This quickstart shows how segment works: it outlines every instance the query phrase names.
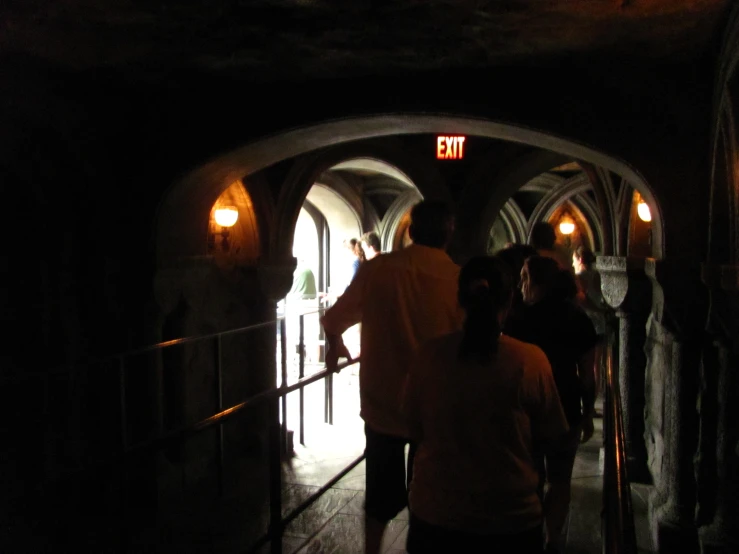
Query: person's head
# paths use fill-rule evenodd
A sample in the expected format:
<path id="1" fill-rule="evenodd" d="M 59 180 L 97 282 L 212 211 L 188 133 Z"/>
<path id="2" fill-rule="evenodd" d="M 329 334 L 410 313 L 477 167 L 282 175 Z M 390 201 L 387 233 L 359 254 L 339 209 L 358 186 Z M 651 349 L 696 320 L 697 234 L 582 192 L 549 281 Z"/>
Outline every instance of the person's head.
<path id="1" fill-rule="evenodd" d="M 409 229 L 409 236 L 415 244 L 446 250 L 454 230 L 454 215 L 448 203 L 437 201 L 422 201 L 411 209 L 411 221 Z"/>
<path id="2" fill-rule="evenodd" d="M 343 244 L 350 252 L 362 262 L 365 261 L 365 256 L 359 240 L 354 238 L 344 240 Z"/>
<path id="3" fill-rule="evenodd" d="M 552 258 L 535 255 L 526 259 L 522 267 L 520 274 L 520 287 L 524 303 L 529 304 L 534 304 L 545 298 L 556 284 L 560 269 L 558 263 Z"/>
<path id="4" fill-rule="evenodd" d="M 355 256 L 362 262 L 366 261 L 366 257 L 360 241 L 356 239 L 352 239 L 353 243 L 352 244 L 352 251 Z"/>
<path id="5" fill-rule="evenodd" d="M 369 260 L 381 253 L 381 243 L 378 235 L 374 232 L 368 232 L 363 234 L 360 240 L 361 246 L 367 260 Z"/>
<path id="6" fill-rule="evenodd" d="M 524 244 L 513 244 L 504 248 L 495 253 L 495 256 L 507 264 L 515 280 L 517 281 L 519 277 L 525 261 L 528 257 L 537 255 L 537 251 L 533 246 Z"/>
<path id="7" fill-rule="evenodd" d="M 556 240 L 556 235 L 553 226 L 546 222 L 540 222 L 535 224 L 532 230 L 530 243 L 534 248 L 544 250 L 553 250 Z"/>
<path id="8" fill-rule="evenodd" d="M 514 244 L 496 252 L 495 256 L 505 263 L 509 270 L 513 284 L 519 282 L 520 276 L 525 260 L 531 256 L 537 255 L 536 249 L 530 245 L 522 244 Z M 512 307 L 513 310 L 517 309 L 523 302 L 522 294 L 518 287 L 514 287 Z"/>
<path id="9" fill-rule="evenodd" d="M 497 257 L 482 256 L 473 258 L 467 262 L 460 272 L 458 295 L 459 302 L 466 314 L 463 339 L 460 348 L 460 357 L 471 358 L 481 362 L 488 361 L 497 350 L 502 323 L 511 304 L 514 281 L 506 264 Z"/>
<path id="10" fill-rule="evenodd" d="M 595 263 L 596 258 L 593 252 L 589 249 L 581 245 L 577 248 L 573 254 L 573 267 L 576 273 L 580 273 L 587 269 L 591 269 Z"/>

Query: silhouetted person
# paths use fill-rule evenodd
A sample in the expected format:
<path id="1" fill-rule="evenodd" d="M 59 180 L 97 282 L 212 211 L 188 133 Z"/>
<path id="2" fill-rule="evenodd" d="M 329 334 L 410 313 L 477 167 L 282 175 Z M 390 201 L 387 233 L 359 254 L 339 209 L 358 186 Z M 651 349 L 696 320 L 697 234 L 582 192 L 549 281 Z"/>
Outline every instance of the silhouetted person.
<path id="1" fill-rule="evenodd" d="M 518 283 L 525 260 L 530 256 L 537 255 L 537 251 L 533 246 L 524 244 L 512 244 L 500 250 L 494 255 L 504 262 L 509 269 L 511 274 L 512 282 Z M 514 311 L 518 310 L 523 303 L 523 298 L 520 289 L 514 286 L 512 306 L 511 309 Z"/>
<path id="2" fill-rule="evenodd" d="M 373 232 L 367 232 L 362 235 L 360 242 L 366 259 L 370 260 L 382 253 L 381 246 L 381 242 L 379 236 Z"/>
<path id="3" fill-rule="evenodd" d="M 556 247 L 556 234 L 552 225 L 547 222 L 540 222 L 535 224 L 532 230 L 530 243 L 537 251 L 538 255 L 554 259 L 558 264 L 561 269 L 570 270 L 570 260 L 560 251 Z"/>
<path id="4" fill-rule="evenodd" d="M 459 301 L 466 315 L 463 331 L 450 334 L 423 345 L 409 374 L 405 405 L 413 438 L 418 441 L 410 493 L 410 521 L 407 549 L 410 554 L 432 552 L 491 552 L 533 554 L 542 552 L 542 504 L 538 489 L 540 479 L 534 449 L 557 443 L 568 430 L 548 359 L 540 348 L 501 334 L 501 326 L 512 301 L 513 281 L 506 263 L 493 257 L 478 257 L 469 261 L 461 271 L 459 281 Z"/>
<path id="5" fill-rule="evenodd" d="M 445 203 L 425 201 L 412 208 L 409 234 L 414 243 L 402 250 L 385 254 L 361 266 L 349 287 L 322 319 L 329 347 L 326 361 L 328 369 L 336 369 L 338 357 L 349 356 L 340 334 L 354 324 L 361 323 L 360 414 L 365 421 L 366 449 L 365 552 L 373 554 L 379 551 L 385 527 L 407 504 L 407 484 L 412 478 L 412 461 L 416 446 L 410 440 L 407 422 L 401 411 L 401 393 L 413 355 L 418 346 L 428 340 L 461 328 L 462 314 L 457 301 L 457 283 L 459 268 L 445 252 L 454 228 L 453 214 Z M 406 469 L 404 449 L 410 441 L 410 452 Z"/>
<path id="6" fill-rule="evenodd" d="M 352 265 L 349 282 L 353 280 L 362 263 L 365 261 L 365 256 L 360 244 L 356 238 L 352 238 L 344 241 L 343 244 L 349 251 L 351 255 Z"/>
<path id="7" fill-rule="evenodd" d="M 607 329 L 607 320 L 611 312 L 602 294 L 600 276 L 595 267 L 596 257 L 592 251 L 583 246 L 579 246 L 573 254 L 572 260 L 579 289 L 578 300 L 581 306 L 592 322 L 598 337 L 595 353 L 594 369 L 597 389 L 596 398 L 601 387 L 602 373 L 600 369 L 604 357 Z"/>
<path id="8" fill-rule="evenodd" d="M 594 351 L 597 339 L 593 326 L 589 319 L 574 301 L 577 289 L 572 273 L 559 268 L 555 259 L 533 255 L 527 259 L 521 272 L 521 289 L 525 306 L 520 312 L 506 320 L 504 330 L 508 335 L 539 346 L 546 354 L 552 367 L 556 385 L 570 429 L 569 435 L 559 451 L 550 453 L 546 460 L 546 479 L 550 486 L 545 499 L 547 541 L 553 552 L 557 551 L 569 508 L 572 471 L 579 443 L 588 441 L 593 433 L 595 382 L 593 371 Z"/>

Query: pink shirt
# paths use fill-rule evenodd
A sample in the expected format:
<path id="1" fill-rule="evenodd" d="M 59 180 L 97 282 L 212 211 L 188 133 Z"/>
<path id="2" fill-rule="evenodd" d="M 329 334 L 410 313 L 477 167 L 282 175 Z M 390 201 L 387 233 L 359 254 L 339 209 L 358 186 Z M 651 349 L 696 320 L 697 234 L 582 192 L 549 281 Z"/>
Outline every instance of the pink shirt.
<path id="1" fill-rule="evenodd" d="M 401 395 L 406 376 L 414 354 L 419 345 L 430 339 L 458 330 L 463 320 L 463 314 L 457 299 L 457 282 L 460 269 L 443 250 L 419 245 L 411 245 L 400 251 L 384 254 L 362 264 L 350 286 L 331 309 L 326 312 L 322 322 L 327 333 L 340 334 L 353 325 L 361 322 L 360 415 L 371 428 L 378 432 L 403 437 L 408 437 L 408 428 L 401 410 Z"/>
<path id="2" fill-rule="evenodd" d="M 489 364 L 460 361 L 457 354 L 462 335 L 455 333 L 422 346 L 408 378 L 405 406 L 413 437 L 418 442 L 410 493 L 410 506 L 413 513 L 426 522 L 447 528 L 476 533 L 511 533 L 527 530 L 541 523 L 541 504 L 537 494 L 538 476 L 532 453 L 534 442 L 558 440 L 568 429 L 547 357 L 539 347 L 505 336 L 500 336 L 498 353 Z"/>

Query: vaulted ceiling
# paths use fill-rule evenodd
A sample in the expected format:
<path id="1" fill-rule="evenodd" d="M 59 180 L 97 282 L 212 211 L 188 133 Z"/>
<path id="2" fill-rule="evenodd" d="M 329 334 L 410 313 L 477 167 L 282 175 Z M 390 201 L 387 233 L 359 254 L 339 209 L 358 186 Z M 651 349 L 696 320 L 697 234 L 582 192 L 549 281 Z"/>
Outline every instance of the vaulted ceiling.
<path id="1" fill-rule="evenodd" d="M 703 54 L 721 32 L 723 19 L 731 0 L 225 0 L 4 0 L 0 9 L 0 52 L 28 54 L 78 69 L 124 65 L 181 66 L 272 76 L 284 75 L 314 77 L 339 73 L 374 73 L 408 68 L 431 69 L 486 66 L 605 54 L 652 60 L 687 60 Z"/>

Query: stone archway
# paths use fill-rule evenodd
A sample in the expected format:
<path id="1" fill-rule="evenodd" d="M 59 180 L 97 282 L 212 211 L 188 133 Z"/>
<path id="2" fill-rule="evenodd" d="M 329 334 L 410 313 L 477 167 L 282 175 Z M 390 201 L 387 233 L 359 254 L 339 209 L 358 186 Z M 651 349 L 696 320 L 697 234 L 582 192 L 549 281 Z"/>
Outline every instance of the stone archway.
<path id="1" fill-rule="evenodd" d="M 208 209 L 229 184 L 283 160 L 309 154 L 311 163 L 303 164 L 300 175 L 294 175 L 281 190 L 277 205 L 289 211 L 278 215 L 271 236 L 269 257 L 279 259 L 286 256 L 286 250 L 277 237 L 293 228 L 299 207 L 307 192 L 305 183 L 311 180 L 309 176 L 349 157 L 345 153 L 326 163 L 324 168 L 315 166 L 325 154 L 315 154 L 319 149 L 337 146 L 351 141 L 396 135 L 444 132 L 501 139 L 537 147 L 570 159 L 583 160 L 617 173 L 634 185 L 654 208 L 654 257 L 663 257 L 663 225 L 660 205 L 643 177 L 627 163 L 598 150 L 551 134 L 488 120 L 438 115 L 405 114 L 401 115 L 377 115 L 331 121 L 278 134 L 223 154 L 191 172 L 172 187 L 161 204 L 155 230 L 155 242 L 157 261 L 160 266 L 169 260 L 202 255 L 202 239 L 207 231 Z M 486 208 L 486 214 L 497 214 L 510 196 L 510 191 L 505 194 L 495 194 Z M 414 182 L 423 183 L 440 195 L 448 194 L 438 180 L 414 178 Z M 488 240 L 485 232 L 474 241 L 475 251 L 484 251 Z M 398 153 L 391 150 L 387 153 L 391 158 Z"/>
<path id="2" fill-rule="evenodd" d="M 386 251 L 396 249 L 399 243 L 397 237 L 405 231 L 406 216 L 414 205 L 421 201 L 423 197 L 416 189 L 411 189 L 398 197 L 388 210 L 385 216 L 385 223 L 382 230 L 381 239 L 382 248 Z"/>
<path id="3" fill-rule="evenodd" d="M 255 213 L 270 214 L 268 218 L 257 219 L 259 235 L 268 238 L 260 242 L 258 277 L 248 283 L 255 295 L 259 295 L 260 310 L 252 310 L 254 318 L 273 310 L 269 303 L 284 296 L 290 288 L 294 263 L 291 250 L 292 236 L 300 209 L 311 187 L 320 175 L 329 168 L 351 157 L 368 157 L 385 161 L 400 168 L 415 183 L 424 197 L 450 199 L 451 194 L 439 172 L 429 164 L 402 153 L 393 143 L 392 135 L 451 133 L 500 139 L 533 147 L 526 155 L 518 157 L 509 166 L 501 168 L 499 184 L 485 202 L 479 202 L 479 195 L 465 195 L 458 204 L 461 210 L 468 208 L 481 217 L 470 218 L 455 239 L 458 261 L 471 254 L 485 252 L 490 225 L 513 192 L 532 177 L 565 161 L 578 160 L 617 174 L 635 186 L 654 208 L 654 254 L 658 259 L 664 256 L 662 214 L 661 209 L 644 178 L 626 162 L 594 148 L 546 133 L 499 122 L 441 115 L 379 115 L 331 121 L 275 135 L 225 153 L 189 173 L 171 187 L 160 206 L 155 228 L 156 259 L 160 275 L 178 262 L 201 259 L 211 206 L 224 190 L 236 180 L 243 181 L 249 194 L 250 177 L 258 171 L 292 158 L 294 162 L 280 188 L 260 197 L 271 209 L 255 207 Z M 273 354 L 270 361 L 265 358 L 264 374 L 243 385 L 243 389 L 265 388 L 275 382 L 276 372 Z M 275 336 L 261 337 L 265 357 L 274 353 Z M 386 137 L 388 144 L 372 143 L 371 138 Z"/>
<path id="4" fill-rule="evenodd" d="M 328 277 L 333 285 L 347 281 L 342 265 L 343 257 L 337 254 L 341 252 L 343 240 L 350 238 L 358 238 L 362 233 L 362 227 L 360 215 L 347 199 L 333 188 L 317 182 L 311 188 L 307 195 L 306 200 L 319 211 L 325 219 L 329 229 L 329 245 L 330 258 L 327 265 Z"/>
<path id="5" fill-rule="evenodd" d="M 561 186 L 555 186 L 549 189 L 533 211 L 529 221 L 530 227 L 540 221 L 549 221 L 557 210 L 564 204 L 570 204 L 570 209 L 576 212 L 577 218 L 584 223 L 583 230 L 593 251 L 601 251 L 604 240 L 602 226 L 599 215 L 598 206 L 588 197 L 584 193 L 592 189 L 591 184 L 586 175 L 581 174 L 563 182 Z"/>
<path id="6" fill-rule="evenodd" d="M 500 213 L 504 224 L 506 225 L 509 237 L 515 242 L 525 242 L 527 237 L 527 223 L 526 218 L 518 204 L 511 198 L 504 206 Z"/>
<path id="7" fill-rule="evenodd" d="M 276 237 L 290 236 L 290 231 L 294 225 L 292 221 L 295 216 L 293 202 L 302 195 L 306 194 L 312 183 L 331 169 L 371 169 L 385 173 L 402 182 L 409 185 L 416 195 L 448 199 L 448 191 L 444 185 L 441 175 L 431 166 L 404 149 L 401 144 L 391 140 L 389 144 L 376 142 L 340 145 L 304 157 L 292 169 L 284 181 L 277 204 L 279 208 L 273 223 Z M 269 256 L 274 259 L 283 260 L 285 253 L 285 245 L 273 241 Z M 398 222 L 386 216 L 382 222 L 382 234 L 386 226 L 395 227 Z"/>

